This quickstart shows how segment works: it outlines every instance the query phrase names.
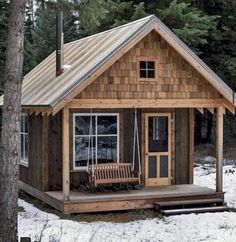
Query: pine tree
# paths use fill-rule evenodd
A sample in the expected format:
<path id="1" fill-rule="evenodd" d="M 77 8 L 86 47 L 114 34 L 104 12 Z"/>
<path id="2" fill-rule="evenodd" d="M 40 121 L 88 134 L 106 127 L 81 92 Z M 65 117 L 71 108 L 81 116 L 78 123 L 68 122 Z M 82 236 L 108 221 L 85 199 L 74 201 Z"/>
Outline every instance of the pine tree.
<path id="1" fill-rule="evenodd" d="M 24 61 L 23 72 L 24 76 L 26 74 L 35 67 L 36 63 L 35 58 L 35 52 L 33 44 L 34 43 L 33 38 L 34 23 L 35 23 L 34 15 L 33 0 L 28 0 L 28 3 L 26 7 L 25 28 L 25 33 L 24 44 L 25 48 L 24 53 Z"/>
<path id="2" fill-rule="evenodd" d="M 208 44 L 208 40 L 215 36 L 216 32 L 216 16 L 209 16 L 202 11 L 196 8 L 189 6 L 191 5 L 184 2 L 177 3 L 177 0 L 173 0 L 170 4 L 168 8 L 158 10 L 160 17 L 164 23 L 172 29 L 182 40 L 199 54 L 201 53 L 201 49 L 204 45 Z"/>
<path id="3" fill-rule="evenodd" d="M 62 7 L 64 10 L 64 29 L 65 43 L 75 40 L 79 38 L 78 25 L 78 17 L 72 6 L 66 1 L 62 1 L 59 6 L 55 2 L 44 3 L 44 9 L 40 3 L 37 10 L 35 14 L 36 15 L 34 27 L 30 21 L 26 22 L 26 51 L 25 72 L 27 72 L 39 63 L 55 50 L 56 44 L 56 30 L 55 32 L 56 24 L 56 12 L 58 7 Z"/>

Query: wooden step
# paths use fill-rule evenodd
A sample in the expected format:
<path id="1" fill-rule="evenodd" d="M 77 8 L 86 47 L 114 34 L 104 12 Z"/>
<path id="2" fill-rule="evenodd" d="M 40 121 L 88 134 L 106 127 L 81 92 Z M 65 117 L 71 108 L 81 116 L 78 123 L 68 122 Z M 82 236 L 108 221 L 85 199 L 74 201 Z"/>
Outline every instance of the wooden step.
<path id="1" fill-rule="evenodd" d="M 228 207 L 224 206 L 216 206 L 214 207 L 210 207 L 194 208 L 177 209 L 160 210 L 160 212 L 167 216 L 170 215 L 189 214 L 192 213 L 198 213 L 215 212 L 221 212 L 228 211 L 229 209 Z"/>
<path id="2" fill-rule="evenodd" d="M 155 202 L 156 208 L 156 209 L 160 209 L 158 208 L 162 207 L 177 206 L 182 205 L 186 205 L 209 204 L 223 203 L 223 199 L 217 198 L 211 198 L 209 199 L 199 199 L 183 200 L 176 201 L 160 202 Z"/>

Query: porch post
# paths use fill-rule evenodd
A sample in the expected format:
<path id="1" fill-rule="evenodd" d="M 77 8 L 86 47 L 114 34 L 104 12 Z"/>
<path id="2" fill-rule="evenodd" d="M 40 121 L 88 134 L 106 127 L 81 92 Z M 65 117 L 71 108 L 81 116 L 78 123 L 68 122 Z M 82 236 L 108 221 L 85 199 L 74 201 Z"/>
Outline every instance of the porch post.
<path id="1" fill-rule="evenodd" d="M 62 132 L 62 147 L 63 145 L 62 152 L 62 158 L 63 156 L 62 163 L 63 161 L 62 167 L 63 175 L 62 173 L 63 181 L 63 196 L 64 200 L 69 200 L 70 198 L 70 173 L 69 154 L 69 109 L 68 107 L 64 107 L 62 113 L 63 111 Z"/>
<path id="2" fill-rule="evenodd" d="M 222 166 L 223 156 L 223 122 L 224 108 L 225 107 L 221 106 L 217 108 L 216 117 L 216 191 L 218 192 L 222 192 L 222 182 L 223 170 Z"/>
<path id="3" fill-rule="evenodd" d="M 194 110 L 193 108 L 189 108 L 189 184 L 193 184 L 194 162 L 194 127 L 195 123 L 194 116 Z"/>

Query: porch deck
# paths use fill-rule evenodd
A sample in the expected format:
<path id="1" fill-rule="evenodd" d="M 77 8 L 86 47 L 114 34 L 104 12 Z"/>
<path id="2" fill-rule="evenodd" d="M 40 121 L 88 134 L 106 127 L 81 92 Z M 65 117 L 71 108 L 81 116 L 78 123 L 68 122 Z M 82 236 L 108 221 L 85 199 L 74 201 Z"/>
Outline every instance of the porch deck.
<path id="1" fill-rule="evenodd" d="M 74 213 L 97 212 L 113 211 L 137 209 L 155 208 L 155 202 L 162 202 L 186 200 L 219 198 L 223 200 L 224 196 L 224 193 L 219 193 L 212 189 L 191 184 L 187 185 L 173 185 L 167 186 L 145 187 L 141 190 L 124 191 L 101 193 L 85 193 L 70 191 L 70 201 L 63 201 L 63 191 L 56 191 L 42 192 L 31 187 L 21 181 L 20 188 L 26 192 L 36 197 L 51 206 L 65 213 Z"/>

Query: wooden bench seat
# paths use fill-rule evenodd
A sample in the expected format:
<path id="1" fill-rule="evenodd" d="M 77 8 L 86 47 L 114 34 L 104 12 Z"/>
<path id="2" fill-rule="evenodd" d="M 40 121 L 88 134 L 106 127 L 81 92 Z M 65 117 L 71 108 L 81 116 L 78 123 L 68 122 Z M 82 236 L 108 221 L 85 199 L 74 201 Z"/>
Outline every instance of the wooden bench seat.
<path id="1" fill-rule="evenodd" d="M 105 163 L 103 164 L 96 164 L 92 166 L 92 165 L 89 166 L 90 182 L 93 186 L 110 184 L 125 183 L 140 183 L 140 178 L 135 176 L 133 172 L 132 171 L 131 163 Z M 94 174 L 92 174 L 92 169 L 93 167 Z"/>

